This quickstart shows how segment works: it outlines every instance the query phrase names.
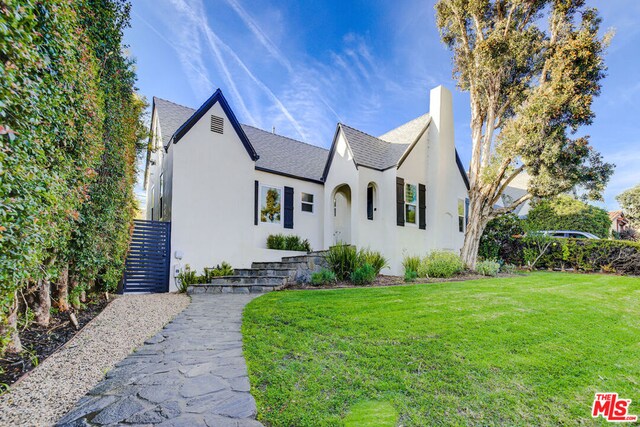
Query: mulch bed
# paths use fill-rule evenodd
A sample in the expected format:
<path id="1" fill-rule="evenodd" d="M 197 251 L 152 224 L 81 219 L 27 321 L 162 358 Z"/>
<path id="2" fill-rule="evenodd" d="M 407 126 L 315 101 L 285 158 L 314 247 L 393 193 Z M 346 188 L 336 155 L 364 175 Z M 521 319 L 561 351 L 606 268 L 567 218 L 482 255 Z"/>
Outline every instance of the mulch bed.
<path id="1" fill-rule="evenodd" d="M 477 274 L 464 273 L 450 278 L 420 278 L 410 282 L 405 282 L 403 277 L 397 276 L 379 275 L 372 284 L 366 285 L 355 285 L 349 281 L 340 281 L 330 284 L 315 286 L 309 283 L 296 283 L 289 286 L 285 289 L 301 290 L 324 289 L 360 288 L 367 287 L 379 287 L 431 283 L 454 282 L 492 278 L 490 277 Z M 512 277 L 517 276 L 514 274 L 499 274 L 495 277 Z"/>
<path id="2" fill-rule="evenodd" d="M 108 304 L 104 297 L 98 297 L 93 301 L 88 302 L 85 309 L 75 312 L 79 326 L 77 330 L 69 319 L 69 312 L 63 313 L 52 313 L 49 327 L 43 327 L 33 324 L 20 331 L 20 337 L 24 352 L 19 354 L 6 355 L 0 359 L 0 393 L 6 390 L 6 387 L 11 385 L 28 372 L 33 369 L 77 334 L 79 330 L 100 313 Z"/>

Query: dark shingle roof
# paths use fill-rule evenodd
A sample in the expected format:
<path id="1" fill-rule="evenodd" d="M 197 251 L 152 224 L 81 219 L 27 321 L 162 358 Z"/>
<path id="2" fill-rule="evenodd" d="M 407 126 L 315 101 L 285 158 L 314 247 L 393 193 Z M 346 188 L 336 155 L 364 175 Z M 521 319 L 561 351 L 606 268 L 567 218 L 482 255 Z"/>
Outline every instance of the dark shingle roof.
<path id="1" fill-rule="evenodd" d="M 246 125 L 240 125 L 259 157 L 256 163 L 256 167 L 297 177 L 320 181 L 328 155 L 328 150 L 312 145 Z M 154 101 L 159 119 L 163 143 L 164 147 L 169 143 L 174 133 L 194 114 L 196 110 L 160 98 L 154 97 Z"/>
<path id="2" fill-rule="evenodd" d="M 160 124 L 162 137 L 163 146 L 167 146 L 171 138 L 178 128 L 192 116 L 196 110 L 188 107 L 186 107 L 154 96 L 153 101 L 156 109 Z"/>
<path id="3" fill-rule="evenodd" d="M 320 181 L 329 152 L 325 149 L 243 124 L 242 128 L 260 157 L 256 163 L 256 167 L 299 177 Z"/>
<path id="4" fill-rule="evenodd" d="M 385 141 L 343 124 L 340 124 L 341 127 L 353 153 L 356 164 L 375 169 L 384 170 L 396 166 L 398 162 L 410 144 L 396 144 Z"/>

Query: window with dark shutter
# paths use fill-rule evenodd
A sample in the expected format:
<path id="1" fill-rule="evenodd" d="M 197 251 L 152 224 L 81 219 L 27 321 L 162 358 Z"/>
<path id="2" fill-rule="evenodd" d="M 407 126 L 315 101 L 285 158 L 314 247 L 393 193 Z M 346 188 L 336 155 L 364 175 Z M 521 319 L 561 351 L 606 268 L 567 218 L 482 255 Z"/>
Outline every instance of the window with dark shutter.
<path id="1" fill-rule="evenodd" d="M 396 177 L 396 193 L 397 215 L 397 226 L 405 226 L 404 211 L 404 179 Z"/>
<path id="2" fill-rule="evenodd" d="M 217 117 L 219 116 L 212 115 L 211 118 L 211 131 L 216 133 L 223 134 L 224 124 L 224 119 L 221 117 Z"/>
<path id="3" fill-rule="evenodd" d="M 419 214 L 419 228 L 424 230 L 426 227 L 426 186 L 423 184 L 419 184 L 418 188 L 419 188 L 418 192 Z"/>
<path id="4" fill-rule="evenodd" d="M 293 229 L 294 225 L 294 220 L 293 216 L 294 212 L 294 189 L 290 187 L 284 187 L 284 228 Z"/>

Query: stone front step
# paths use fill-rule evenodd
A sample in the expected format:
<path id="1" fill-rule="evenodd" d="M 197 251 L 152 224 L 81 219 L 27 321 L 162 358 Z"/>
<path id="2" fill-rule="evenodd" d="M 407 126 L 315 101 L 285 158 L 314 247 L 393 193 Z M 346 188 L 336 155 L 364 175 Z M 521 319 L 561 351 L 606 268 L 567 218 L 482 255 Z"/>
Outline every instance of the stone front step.
<path id="1" fill-rule="evenodd" d="M 233 269 L 236 276 L 256 277 L 273 276 L 278 276 L 287 277 L 293 280 L 295 280 L 297 269 L 283 268 L 273 268 L 269 269 L 255 268 L 248 268 L 244 269 Z"/>
<path id="2" fill-rule="evenodd" d="M 282 261 L 280 262 L 253 262 L 251 268 L 254 269 L 289 269 L 296 270 L 299 268 L 306 268 L 309 264 L 306 262 L 288 261 Z"/>
<path id="3" fill-rule="evenodd" d="M 240 294 L 259 293 L 263 293 L 282 289 L 284 285 L 277 286 L 261 284 L 253 284 L 230 283 L 226 284 L 198 284 L 189 286 L 186 292 L 190 295 L 197 294 L 214 294 L 229 293 Z"/>
<path id="4" fill-rule="evenodd" d="M 286 284 L 289 276 L 223 276 L 221 277 L 212 278 L 210 285 L 256 285 L 279 286 Z"/>

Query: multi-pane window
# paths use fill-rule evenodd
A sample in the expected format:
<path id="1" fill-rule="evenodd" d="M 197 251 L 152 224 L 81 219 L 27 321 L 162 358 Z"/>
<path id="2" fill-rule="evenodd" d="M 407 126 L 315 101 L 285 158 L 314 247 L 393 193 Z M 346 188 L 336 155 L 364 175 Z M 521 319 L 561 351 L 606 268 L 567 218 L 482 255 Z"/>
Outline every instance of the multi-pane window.
<path id="1" fill-rule="evenodd" d="M 459 232 L 464 232 L 465 222 L 465 201 L 462 199 L 458 199 L 458 218 Z"/>
<path id="2" fill-rule="evenodd" d="M 314 196 L 313 194 L 305 193 L 301 193 L 301 208 L 302 212 L 314 213 Z"/>
<path id="3" fill-rule="evenodd" d="M 417 208 L 417 186 L 412 184 L 405 184 L 405 223 L 416 224 Z"/>
<path id="4" fill-rule="evenodd" d="M 159 198 L 160 204 L 159 208 L 160 212 L 159 215 L 161 220 L 163 217 L 163 205 L 164 185 L 164 173 L 161 173 L 159 183 L 160 181 L 159 190 Z"/>

